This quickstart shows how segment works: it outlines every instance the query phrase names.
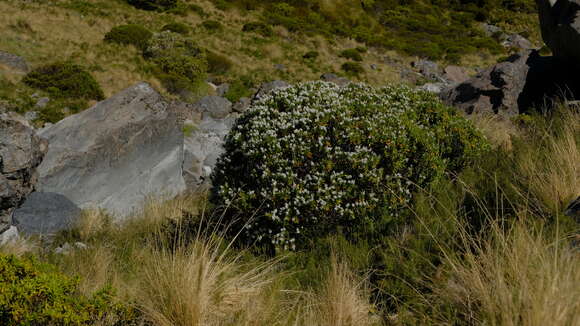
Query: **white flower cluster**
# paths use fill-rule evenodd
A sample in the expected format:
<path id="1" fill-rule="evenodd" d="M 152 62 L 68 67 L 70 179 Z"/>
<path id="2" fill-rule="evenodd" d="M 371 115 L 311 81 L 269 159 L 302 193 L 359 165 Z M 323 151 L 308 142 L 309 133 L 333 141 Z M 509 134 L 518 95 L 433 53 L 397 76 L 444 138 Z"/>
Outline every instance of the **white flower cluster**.
<path id="1" fill-rule="evenodd" d="M 376 89 L 360 84 L 339 87 L 331 83 L 312 82 L 273 92 L 251 107 L 232 129 L 226 143 L 226 153 L 221 158 L 213 177 L 217 195 L 222 202 L 231 206 L 236 216 L 245 216 L 243 236 L 249 240 L 273 244 L 277 249 L 294 250 L 301 236 L 312 236 L 330 231 L 338 226 L 355 226 L 367 217 L 380 212 L 395 216 L 410 199 L 412 184 L 425 185 L 444 169 L 444 160 L 439 153 L 437 141 L 427 119 L 422 119 L 420 111 L 442 106 L 433 97 L 402 86 L 392 86 Z"/>

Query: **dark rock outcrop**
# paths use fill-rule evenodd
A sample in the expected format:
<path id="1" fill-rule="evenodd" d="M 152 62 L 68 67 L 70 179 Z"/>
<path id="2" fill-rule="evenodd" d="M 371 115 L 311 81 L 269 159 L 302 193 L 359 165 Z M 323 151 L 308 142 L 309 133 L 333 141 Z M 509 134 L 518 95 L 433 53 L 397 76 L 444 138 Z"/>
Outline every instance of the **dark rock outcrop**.
<path id="1" fill-rule="evenodd" d="M 542 57 L 536 50 L 528 50 L 512 56 L 506 61 L 495 65 L 481 72 L 476 76 L 462 83 L 453 86 L 443 91 L 440 96 L 444 102 L 468 113 L 494 113 L 509 116 L 524 112 L 531 108 L 541 108 L 547 105 L 554 98 L 563 97 L 573 99 L 580 95 L 579 78 L 569 67 L 552 57 Z"/>
<path id="2" fill-rule="evenodd" d="M 580 197 L 578 197 L 568 205 L 564 212 L 564 214 L 572 218 L 578 223 L 580 223 Z"/>
<path id="3" fill-rule="evenodd" d="M 43 192 L 33 192 L 19 209 L 14 212 L 13 222 L 17 227 L 20 232 L 26 235 L 37 234 L 50 234 L 73 227 L 81 213 L 80 209 L 66 197 L 60 194 Z"/>
<path id="4" fill-rule="evenodd" d="M 23 121 L 19 121 L 5 113 L 0 113 L 0 232 L 4 230 L 11 222 L 11 216 L 14 209 L 20 206 L 27 196 L 34 190 L 37 179 L 37 175 L 36 168 L 41 162 L 47 150 L 47 142 L 36 135 L 33 130 Z"/>
<path id="5" fill-rule="evenodd" d="M 544 41 L 552 51 L 555 57 L 564 62 L 575 67 L 576 69 L 580 69 L 580 0 L 536 0 L 538 9 L 542 36 Z"/>

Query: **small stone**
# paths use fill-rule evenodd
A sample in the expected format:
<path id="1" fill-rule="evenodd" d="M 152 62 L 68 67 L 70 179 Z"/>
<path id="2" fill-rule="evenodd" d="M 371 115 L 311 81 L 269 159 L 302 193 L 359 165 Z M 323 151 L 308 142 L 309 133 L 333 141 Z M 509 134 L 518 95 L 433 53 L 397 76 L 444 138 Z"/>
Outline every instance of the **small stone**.
<path id="1" fill-rule="evenodd" d="M 250 107 L 251 103 L 251 99 L 246 97 L 241 97 L 238 102 L 233 106 L 233 110 L 237 112 L 242 113 L 248 109 Z"/>
<path id="2" fill-rule="evenodd" d="M 377 70 L 378 68 L 377 64 L 370 64 L 370 68 L 373 70 Z"/>
<path id="3" fill-rule="evenodd" d="M 229 91 L 230 87 L 231 86 L 227 83 L 225 83 L 220 85 L 219 85 L 216 90 L 216 92 L 217 96 L 224 97 L 227 92 Z"/>
<path id="4" fill-rule="evenodd" d="M 32 121 L 37 119 L 38 117 L 38 112 L 36 111 L 29 111 L 25 113 L 24 118 L 28 121 Z"/>
<path id="5" fill-rule="evenodd" d="M 14 226 L 10 226 L 7 230 L 0 234 L 0 246 L 2 246 L 13 242 L 18 240 L 19 236 L 19 234 L 18 229 Z"/>
<path id="6" fill-rule="evenodd" d="M 279 71 L 284 71 L 286 70 L 286 66 L 283 64 L 276 64 L 275 63 L 274 68 Z"/>
<path id="7" fill-rule="evenodd" d="M 40 97 L 35 105 L 36 108 L 45 108 L 50 101 L 50 98 L 46 97 L 42 97 L 41 99 Z"/>
<path id="8" fill-rule="evenodd" d="M 83 250 L 87 249 L 88 247 L 87 245 L 81 242 L 75 242 L 75 244 L 74 244 L 76 248 Z"/>

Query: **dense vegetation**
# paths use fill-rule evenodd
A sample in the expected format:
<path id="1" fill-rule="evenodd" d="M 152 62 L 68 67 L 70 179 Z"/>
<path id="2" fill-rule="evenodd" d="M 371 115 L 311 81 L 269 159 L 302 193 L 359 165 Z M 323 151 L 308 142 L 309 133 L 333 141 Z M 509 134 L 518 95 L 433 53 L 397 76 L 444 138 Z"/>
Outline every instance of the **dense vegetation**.
<path id="1" fill-rule="evenodd" d="M 504 50 L 491 35 L 486 35 L 477 24 L 481 22 L 506 23 L 514 23 L 514 14 L 535 12 L 534 2 L 530 0 L 488 0 L 462 1 L 418 0 L 414 1 L 398 0 L 324 1 L 297 1 L 279 0 L 265 1 L 243 0 L 213 0 L 217 5 L 224 9 L 234 5 L 249 10 L 264 8 L 263 21 L 268 24 L 284 26 L 290 31 L 308 34 L 320 34 L 330 37 L 340 36 L 353 38 L 370 46 L 377 46 L 419 56 L 456 62 L 465 54 L 486 51 L 497 54 Z"/>
<path id="2" fill-rule="evenodd" d="M 229 206 L 223 222 L 236 232 L 243 229 L 240 239 L 247 242 L 273 246 L 280 250 L 293 250 L 304 247 L 308 241 L 327 236 L 340 230 L 349 235 L 364 234 L 361 238 L 371 239 L 396 226 L 402 212 L 411 200 L 411 191 L 416 187 L 425 188 L 441 180 L 445 172 L 456 173 L 487 149 L 486 143 L 472 125 L 450 108 L 444 106 L 432 95 L 402 87 L 388 87 L 377 89 L 362 85 L 337 86 L 331 83 L 318 82 L 303 84 L 276 92 L 257 103 L 239 120 L 228 137 L 225 147 L 227 153 L 218 164 L 213 179 L 216 190 L 216 204 Z"/>

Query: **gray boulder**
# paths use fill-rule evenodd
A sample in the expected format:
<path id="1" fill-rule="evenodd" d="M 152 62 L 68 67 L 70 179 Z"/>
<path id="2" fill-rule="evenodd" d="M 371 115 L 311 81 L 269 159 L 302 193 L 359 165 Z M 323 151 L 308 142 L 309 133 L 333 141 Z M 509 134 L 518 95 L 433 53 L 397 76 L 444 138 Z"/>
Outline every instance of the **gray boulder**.
<path id="1" fill-rule="evenodd" d="M 81 213 L 80 208 L 63 195 L 55 193 L 39 192 L 33 192 L 26 200 L 22 206 L 14 212 L 13 220 L 18 229 L 25 235 L 40 234 L 46 235 L 55 233 L 59 231 L 68 229 L 74 226 Z"/>
<path id="2" fill-rule="evenodd" d="M 555 57 L 572 65 L 580 70 L 580 0 L 536 0 L 538 9 L 542 36 L 545 43 L 552 51 Z"/>
<path id="3" fill-rule="evenodd" d="M 184 144 L 184 151 L 183 174 L 188 189 L 195 191 L 203 191 L 208 189 L 210 184 L 210 176 L 216 164 L 217 160 L 224 150 L 223 145 L 226 137 L 237 119 L 237 115 L 233 114 L 223 119 L 215 119 L 211 117 L 205 117 L 195 128 L 193 132 L 185 137 Z M 193 124 L 192 120 L 185 123 Z"/>
<path id="4" fill-rule="evenodd" d="M 421 86 L 417 87 L 418 90 L 422 90 L 428 92 L 436 94 L 440 94 L 447 85 L 448 84 L 442 83 L 428 83 Z"/>
<path id="5" fill-rule="evenodd" d="M 202 118 L 211 117 L 215 119 L 222 119 L 228 116 L 232 111 L 232 103 L 225 98 L 217 96 L 206 96 L 194 104 L 194 110 L 202 114 Z"/>
<path id="6" fill-rule="evenodd" d="M 277 80 L 278 81 L 274 81 L 262 84 L 254 96 L 252 100 L 253 101 L 259 100 L 272 92 L 277 89 L 279 89 L 286 88 L 290 86 L 289 84 L 283 81 Z"/>
<path id="7" fill-rule="evenodd" d="M 0 52 L 0 63 L 13 69 L 19 70 L 23 72 L 28 72 L 29 68 L 27 63 L 25 59 L 21 57 L 7 52 L 1 51 Z"/>
<path id="8" fill-rule="evenodd" d="M 221 97 L 224 97 L 229 90 L 230 88 L 230 84 L 226 83 L 220 84 L 222 85 L 217 86 L 216 90 L 216 94 Z"/>
<path id="9" fill-rule="evenodd" d="M 186 190 L 181 167 L 183 159 L 183 125 L 177 113 L 162 97 L 146 83 L 140 83 L 123 91 L 83 112 L 68 117 L 53 125 L 39 131 L 40 136 L 48 139 L 50 145 L 47 155 L 38 169 L 40 176 L 37 191 L 59 194 L 80 208 L 101 208 L 116 216 L 123 217 L 140 207 L 149 196 L 172 196 Z M 47 221 L 46 225 L 53 225 Z"/>
<path id="10" fill-rule="evenodd" d="M 324 81 L 333 83 L 341 87 L 345 86 L 351 83 L 352 82 L 348 79 L 344 77 L 340 77 L 335 74 L 330 73 L 326 73 L 322 75 L 321 75 L 320 79 Z"/>
<path id="11" fill-rule="evenodd" d="M 34 131 L 27 125 L 24 119 L 14 119 L 11 114 L 4 113 L 0 115 L 0 228 L 2 228 L 1 224 L 8 225 L 11 221 L 11 217 L 13 210 L 21 205 L 27 196 L 35 189 L 35 185 L 37 181 L 37 175 L 36 168 L 41 162 L 47 151 L 47 142 L 36 135 Z"/>
<path id="12" fill-rule="evenodd" d="M 447 66 L 444 70 L 444 79 L 445 79 L 451 83 L 461 83 L 469 79 L 469 76 L 464 68 L 462 67 L 450 65 L 451 66 Z"/>
<path id="13" fill-rule="evenodd" d="M 454 106 L 464 111 L 469 114 L 474 113 L 496 113 L 510 116 L 519 113 L 519 109 L 518 101 L 524 90 L 529 69 L 527 62 L 531 53 L 530 51 L 513 56 L 507 61 L 496 65 L 480 73 L 475 77 L 468 80 L 442 92 L 441 97 L 446 104 Z"/>
<path id="14" fill-rule="evenodd" d="M 446 82 L 446 80 L 442 77 L 441 70 L 438 65 L 438 64 L 434 62 L 429 60 L 425 60 L 421 59 L 422 60 L 415 61 L 411 63 L 412 67 L 416 69 L 422 76 L 429 80 L 436 82 Z"/>
<path id="15" fill-rule="evenodd" d="M 233 110 L 236 112 L 241 113 L 246 111 L 251 105 L 251 99 L 246 97 L 243 97 L 239 99 L 239 100 L 235 105 L 234 103 Z"/>
<path id="16" fill-rule="evenodd" d="M 507 37 L 502 43 L 503 46 L 506 47 L 518 49 L 523 50 L 528 50 L 534 48 L 533 44 L 528 40 L 522 36 L 518 34 L 512 34 Z"/>

